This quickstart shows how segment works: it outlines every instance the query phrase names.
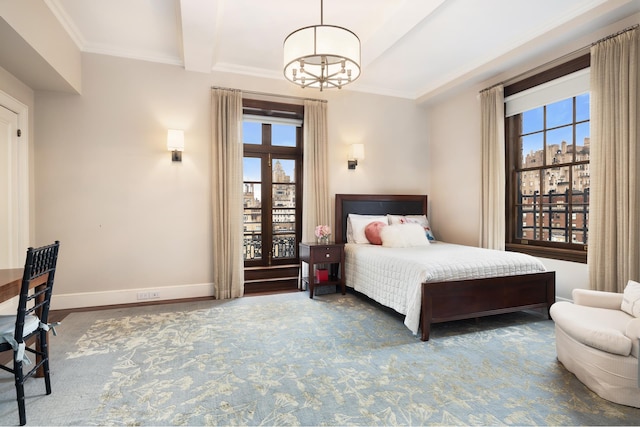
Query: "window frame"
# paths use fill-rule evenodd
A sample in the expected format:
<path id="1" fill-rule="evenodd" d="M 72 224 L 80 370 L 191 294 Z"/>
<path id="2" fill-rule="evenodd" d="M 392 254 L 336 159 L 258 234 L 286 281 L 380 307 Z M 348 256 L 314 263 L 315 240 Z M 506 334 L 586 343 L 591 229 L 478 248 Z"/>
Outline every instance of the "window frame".
<path id="1" fill-rule="evenodd" d="M 271 145 L 271 139 L 270 124 L 262 123 L 262 136 L 260 144 L 243 144 L 243 157 L 261 158 L 261 199 L 270 201 L 269 206 L 262 206 L 262 257 L 256 260 L 252 259 L 244 259 L 244 267 L 264 267 L 294 264 L 299 262 L 298 244 L 301 240 L 302 232 L 302 192 L 303 186 L 302 182 L 303 172 L 303 129 L 304 123 L 296 129 L 296 135 L 297 143 L 296 147 L 277 146 Z M 271 253 L 273 241 L 272 218 L 273 207 L 272 200 L 272 173 L 271 162 L 272 158 L 291 159 L 296 161 L 295 184 L 296 201 L 295 212 L 296 229 L 295 234 L 295 258 L 273 258 Z M 303 105 L 279 103 L 270 101 L 243 99 L 243 115 L 264 116 L 267 122 L 270 117 L 275 118 L 294 119 L 303 120 Z M 269 241 L 269 251 L 265 252 L 264 241 Z"/>
<path id="2" fill-rule="evenodd" d="M 528 240 L 517 237 L 517 223 L 523 219 L 518 215 L 517 206 L 518 185 L 517 170 L 519 166 L 519 146 L 517 142 L 521 136 L 520 121 L 516 119 L 517 115 L 510 117 L 505 117 L 505 165 L 506 169 L 505 216 L 506 221 L 505 240 L 505 250 L 521 252 L 540 257 L 583 263 L 587 261 L 588 242 L 584 244 L 535 240 Z M 586 68 L 590 67 L 590 54 L 586 54 L 560 65 L 504 87 L 504 98 L 548 82 Z M 576 165 L 574 152 L 574 163 L 560 165 L 572 167 Z M 573 123 L 575 124 L 575 115 Z"/>

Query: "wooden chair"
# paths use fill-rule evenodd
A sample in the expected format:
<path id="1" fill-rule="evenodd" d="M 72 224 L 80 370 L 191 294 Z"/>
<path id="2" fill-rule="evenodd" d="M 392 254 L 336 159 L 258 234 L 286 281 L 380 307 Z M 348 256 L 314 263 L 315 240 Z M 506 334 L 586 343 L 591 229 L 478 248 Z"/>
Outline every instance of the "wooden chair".
<path id="1" fill-rule="evenodd" d="M 59 248 L 59 240 L 53 244 L 37 248 L 29 248 L 27 252 L 18 305 L 17 315 L 0 316 L 0 352 L 13 351 L 13 369 L 3 365 L 0 368 L 14 374 L 19 413 L 20 425 L 26 425 L 24 382 L 40 370 L 45 379 L 46 395 L 51 394 L 47 332 L 52 327 L 48 323 L 49 309 Z M 30 352 L 36 355 L 36 362 L 30 371 L 23 373 L 23 365 L 32 363 L 27 356 L 26 352 Z M 27 346 L 26 341 L 35 336 L 36 343 L 35 350 Z"/>

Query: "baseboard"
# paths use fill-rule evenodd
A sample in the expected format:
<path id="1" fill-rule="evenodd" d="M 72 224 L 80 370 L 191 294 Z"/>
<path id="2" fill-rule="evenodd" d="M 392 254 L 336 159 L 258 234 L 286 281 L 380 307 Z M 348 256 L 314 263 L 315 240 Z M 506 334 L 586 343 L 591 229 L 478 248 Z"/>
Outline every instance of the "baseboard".
<path id="1" fill-rule="evenodd" d="M 77 293 L 63 294 L 56 294 L 54 288 L 51 305 L 51 310 L 60 310 L 77 308 L 125 304 L 160 301 L 213 296 L 213 283 L 203 283 L 201 284 L 179 285 L 174 286 L 147 288 L 140 288 L 109 291 Z M 140 299 L 138 296 L 140 293 L 150 295 L 157 293 L 158 297 Z"/>

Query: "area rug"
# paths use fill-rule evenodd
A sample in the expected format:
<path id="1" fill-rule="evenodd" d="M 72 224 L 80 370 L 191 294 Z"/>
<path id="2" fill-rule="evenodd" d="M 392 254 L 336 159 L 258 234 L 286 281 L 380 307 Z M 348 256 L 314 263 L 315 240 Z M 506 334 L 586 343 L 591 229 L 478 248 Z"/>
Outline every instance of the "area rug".
<path id="1" fill-rule="evenodd" d="M 329 294 L 309 299 L 305 292 L 224 300 L 77 313 L 67 317 L 52 340 L 52 394 L 45 397 L 42 379 L 27 382 L 27 425 L 640 425 L 640 410 L 607 402 L 588 390 L 556 360 L 553 323 L 537 313 L 524 312 L 434 325 L 429 342 L 422 342 L 404 327 L 401 317 L 357 295 Z M 12 377 L 0 373 L 0 424 L 17 425 L 18 419 Z"/>

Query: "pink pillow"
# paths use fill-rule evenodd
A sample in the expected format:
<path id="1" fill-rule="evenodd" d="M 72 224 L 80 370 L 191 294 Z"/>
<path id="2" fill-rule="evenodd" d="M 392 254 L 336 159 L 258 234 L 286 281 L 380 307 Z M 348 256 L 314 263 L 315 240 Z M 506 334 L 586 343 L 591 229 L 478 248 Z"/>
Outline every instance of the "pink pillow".
<path id="1" fill-rule="evenodd" d="M 383 222 L 379 221 L 375 221 L 368 224 L 365 228 L 365 235 L 367 239 L 371 244 L 378 245 L 382 245 L 382 240 L 380 235 L 381 229 L 388 225 Z"/>

